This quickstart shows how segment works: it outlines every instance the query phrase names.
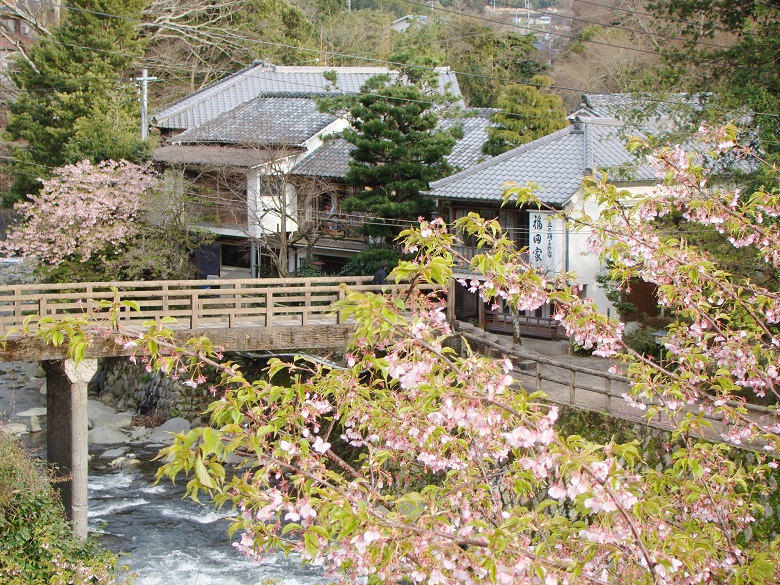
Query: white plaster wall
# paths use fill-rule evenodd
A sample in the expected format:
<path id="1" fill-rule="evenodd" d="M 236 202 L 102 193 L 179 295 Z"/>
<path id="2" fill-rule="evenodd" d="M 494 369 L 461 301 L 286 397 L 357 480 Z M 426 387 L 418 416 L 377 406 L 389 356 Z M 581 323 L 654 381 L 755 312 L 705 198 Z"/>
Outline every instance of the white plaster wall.
<path id="1" fill-rule="evenodd" d="M 602 266 L 597 255 L 588 250 L 587 241 L 591 233 L 590 229 L 584 228 L 579 231 L 568 231 L 568 265 L 567 269 L 575 274 L 577 283 L 586 285 L 586 296 L 593 299 L 600 312 L 614 315 L 616 311 L 614 307 L 607 299 L 602 288 L 597 284 L 596 277 Z M 577 200 L 567 207 L 568 211 L 582 211 L 592 217 L 597 216 L 599 212 L 598 205 L 593 201 L 584 202 Z"/>
<path id="2" fill-rule="evenodd" d="M 268 171 L 267 167 L 259 167 L 249 171 L 247 178 L 247 200 L 249 224 L 248 228 L 249 236 L 256 239 L 280 232 L 282 223 L 282 214 L 285 213 L 285 231 L 290 232 L 297 230 L 297 222 L 293 219 L 297 217 L 298 207 L 297 193 L 292 185 L 286 183 L 284 174 L 287 170 L 281 169 L 274 169 L 274 173 L 278 174 L 281 185 L 285 192 L 283 198 L 278 194 L 266 195 L 262 192 L 267 184 L 260 176 Z M 293 165 L 289 160 L 284 163 L 286 168 Z"/>
<path id="3" fill-rule="evenodd" d="M 590 229 L 585 228 L 577 232 L 570 231 L 568 237 L 568 270 L 576 275 L 578 284 L 587 284 L 586 295 L 594 300 L 600 312 L 612 315 L 616 314 L 616 309 L 607 299 L 603 290 L 596 281 L 596 277 L 603 266 L 597 255 L 588 250 L 587 241 L 591 233 Z M 596 202 L 592 200 L 584 202 L 579 194 L 571 200 L 567 206 L 567 211 L 582 211 L 590 217 L 598 217 L 600 210 Z M 651 194 L 655 186 L 618 186 L 619 189 L 626 191 L 633 196 Z"/>

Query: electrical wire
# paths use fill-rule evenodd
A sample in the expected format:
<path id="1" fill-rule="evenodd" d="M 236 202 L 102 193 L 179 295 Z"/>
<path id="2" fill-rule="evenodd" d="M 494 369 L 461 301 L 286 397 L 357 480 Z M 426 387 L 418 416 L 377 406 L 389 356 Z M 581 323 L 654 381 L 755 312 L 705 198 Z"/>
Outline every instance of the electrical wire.
<path id="1" fill-rule="evenodd" d="M 433 71 L 436 68 L 393 61 L 385 59 L 369 58 L 338 52 L 324 51 L 282 43 L 278 43 L 234 35 L 222 35 L 229 38 L 238 39 L 257 44 L 297 50 L 361 61 Z M 520 83 L 542 88 L 541 84 L 534 84 L 527 80 L 509 80 L 499 77 L 460 71 L 450 70 L 453 74 L 474 78 L 497 81 L 504 83 Z M 100 16 L 123 19 L 143 24 L 144 20 L 102 12 L 64 6 L 63 8 L 94 14 Z M 504 25 L 502 22 L 440 8 L 434 7 L 434 9 L 468 18 L 474 18 L 495 24 Z M 573 88 L 552 84 L 548 88 L 562 91 L 579 92 L 585 94 L 597 92 L 581 88 Z M 679 104 L 679 101 L 672 101 L 643 96 L 644 101 L 653 101 L 657 103 Z M 756 116 L 780 117 L 780 114 L 765 112 L 750 112 Z M 631 50 L 636 50 L 631 48 L 604 42 L 596 42 L 596 44 Z M 409 0 L 401 0 L 406 3 L 430 9 L 429 5 Z M 64 43 L 59 43 L 64 45 L 79 48 L 92 49 L 88 47 Z M 570 35 L 557 34 L 565 38 L 583 40 Z M 720 112 L 731 113 L 733 109 L 717 108 Z M 635 49 L 641 52 L 656 55 L 653 51 Z M 134 56 L 114 51 L 113 53 L 128 56 Z M 97 51 L 111 52 L 105 50 L 93 49 Z M 58 42 L 49 39 L 50 42 Z M 218 34 L 213 36 L 218 38 Z"/>
<path id="2" fill-rule="evenodd" d="M 576 0 L 576 2 L 605 8 L 611 11 L 625 12 L 634 15 L 642 17 L 647 17 L 655 19 L 662 18 L 651 13 L 638 11 L 632 9 L 598 3 L 591 0 Z M 778 40 L 776 38 L 749 31 L 743 30 L 737 33 L 744 36 L 758 36 L 769 39 Z M 677 23 L 694 26 L 698 26 L 699 23 L 686 20 L 681 20 Z M 737 34 L 727 29 L 715 27 L 715 30 L 729 34 Z M 691 40 L 683 37 L 679 40 L 687 41 Z M 730 47 L 723 47 L 727 49 Z M 758 0 L 753 0 L 757 2 Z"/>
<path id="3" fill-rule="evenodd" d="M 620 25 L 612 24 L 606 24 L 580 17 L 574 16 L 563 16 L 556 12 L 546 11 L 542 9 L 533 9 L 533 13 L 550 15 L 555 17 L 573 21 L 596 25 L 606 29 L 622 30 L 645 36 L 652 36 L 671 41 L 684 41 L 689 40 L 682 37 L 677 37 L 660 33 L 651 33 Z M 490 0 L 492 5 L 513 9 L 519 12 L 525 9 L 524 7 L 494 0 Z M 698 44 L 726 50 L 731 48 L 727 46 L 701 41 Z M 551 30 L 548 34 L 555 34 Z M 581 39 L 582 43 L 586 39 Z"/>

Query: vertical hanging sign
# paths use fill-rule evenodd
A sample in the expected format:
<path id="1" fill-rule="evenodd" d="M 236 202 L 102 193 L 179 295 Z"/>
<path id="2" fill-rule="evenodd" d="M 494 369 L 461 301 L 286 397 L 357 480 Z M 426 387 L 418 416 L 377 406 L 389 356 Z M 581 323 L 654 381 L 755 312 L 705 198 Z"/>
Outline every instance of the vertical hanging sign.
<path id="1" fill-rule="evenodd" d="M 533 267 L 544 273 L 553 274 L 563 271 L 564 267 L 563 259 L 565 250 L 564 226 L 561 220 L 555 217 L 554 213 L 547 211 L 529 211 L 529 239 L 528 250 L 530 262 Z"/>

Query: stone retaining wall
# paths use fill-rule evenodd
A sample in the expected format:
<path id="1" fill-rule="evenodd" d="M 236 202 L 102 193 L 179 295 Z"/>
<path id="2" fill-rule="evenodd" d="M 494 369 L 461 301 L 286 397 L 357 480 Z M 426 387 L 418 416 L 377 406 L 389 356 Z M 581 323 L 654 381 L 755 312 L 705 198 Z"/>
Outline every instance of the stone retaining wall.
<path id="1" fill-rule="evenodd" d="M 198 388 L 193 389 L 183 385 L 158 372 L 150 374 L 141 364 L 132 364 L 127 357 L 100 358 L 97 372 L 90 385 L 90 394 L 98 399 L 103 403 L 119 410 L 166 417 L 180 416 L 192 421 L 200 417 L 212 398 L 205 389 Z"/>

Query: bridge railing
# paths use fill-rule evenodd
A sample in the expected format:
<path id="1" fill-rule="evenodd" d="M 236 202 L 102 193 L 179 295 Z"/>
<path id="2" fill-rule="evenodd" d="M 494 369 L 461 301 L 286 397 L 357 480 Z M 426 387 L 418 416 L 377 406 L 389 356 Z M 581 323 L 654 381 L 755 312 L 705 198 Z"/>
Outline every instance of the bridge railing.
<path id="1" fill-rule="evenodd" d="M 0 286 L 0 334 L 21 326 L 28 315 L 58 317 L 91 313 L 101 300 L 113 301 L 115 297 L 111 287 L 118 288 L 116 299 L 120 301 L 135 301 L 142 314 L 123 306 L 118 316 L 121 323 L 127 326 L 139 326 L 146 320 L 158 320 L 167 316 L 176 318 L 178 327 L 191 329 L 251 326 L 262 327 L 325 324 L 338 324 L 338 316 L 332 312 L 332 303 L 343 297 L 342 282 L 352 290 L 396 293 L 407 285 L 371 285 L 372 276 L 358 277 L 319 277 L 313 278 L 235 279 L 49 284 L 32 284 Z"/>
<path id="2" fill-rule="evenodd" d="M 582 366 L 554 357 L 543 355 L 511 343 L 502 342 L 494 335 L 480 331 L 467 323 L 458 322 L 458 333 L 471 342 L 492 350 L 497 354 L 517 358 L 525 366 L 515 372 L 515 378 L 531 385 L 526 387 L 545 393 L 550 401 L 580 409 L 606 413 L 627 420 L 645 423 L 661 428 L 670 429 L 676 425 L 665 412 L 648 421 L 642 410 L 652 406 L 666 408 L 658 398 L 649 399 L 635 398 L 635 406 L 631 406 L 625 398 L 629 393 L 630 379 L 624 375 Z M 732 407 L 744 408 L 753 421 L 765 425 L 776 423 L 777 406 L 767 406 L 729 400 L 725 403 Z M 723 416 L 700 408 L 698 404 L 684 407 L 684 411 L 703 416 L 718 431 L 705 429 L 705 438 L 718 441 L 723 440 L 719 433 L 726 429 L 722 428 Z M 645 408 L 636 408 L 640 403 Z"/>

